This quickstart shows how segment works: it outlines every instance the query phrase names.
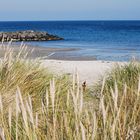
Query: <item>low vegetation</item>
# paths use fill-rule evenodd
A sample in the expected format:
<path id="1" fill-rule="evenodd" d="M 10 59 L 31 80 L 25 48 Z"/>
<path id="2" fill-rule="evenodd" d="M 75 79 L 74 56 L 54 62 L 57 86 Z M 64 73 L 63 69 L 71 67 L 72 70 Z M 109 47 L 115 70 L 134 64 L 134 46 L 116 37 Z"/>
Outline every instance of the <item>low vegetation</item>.
<path id="1" fill-rule="evenodd" d="M 103 134 L 105 139 L 121 139 L 125 140 L 126 139 L 128 140 L 133 139 L 135 140 L 140 139 L 140 115 L 139 117 L 140 109 L 140 63 L 138 62 L 132 61 L 132 62 L 125 64 L 120 65 L 116 65 L 112 71 L 107 74 L 103 81 L 104 82 L 101 82 L 96 85 L 95 90 L 97 92 L 101 91 L 100 98 L 100 102 L 102 110 L 102 115 L 100 114 L 103 118 L 104 129 L 104 133 Z"/>
<path id="2" fill-rule="evenodd" d="M 97 86 L 96 91 L 89 90 L 83 91 L 81 86 L 78 81 L 78 75 L 74 75 L 72 83 L 68 76 L 59 77 L 54 75 L 45 68 L 42 67 L 39 60 L 28 60 L 22 57 L 23 52 L 19 52 L 16 56 L 12 56 L 13 52 L 11 48 L 7 47 L 6 52 L 0 63 L 0 138 L 3 140 L 16 140 L 20 139 L 35 140 L 42 140 L 46 139 L 51 140 L 92 140 L 128 140 L 132 139 L 139 140 L 140 138 L 140 81 L 140 66 L 134 62 L 128 65 L 118 66 Z"/>

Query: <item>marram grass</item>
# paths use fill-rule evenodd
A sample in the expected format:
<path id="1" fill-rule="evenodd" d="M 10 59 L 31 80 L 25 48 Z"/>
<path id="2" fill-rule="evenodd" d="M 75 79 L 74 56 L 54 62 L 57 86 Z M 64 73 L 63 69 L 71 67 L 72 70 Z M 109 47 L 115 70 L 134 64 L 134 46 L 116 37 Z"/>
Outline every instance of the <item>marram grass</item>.
<path id="1" fill-rule="evenodd" d="M 72 84 L 67 76 L 57 77 L 47 70 L 39 65 L 39 61 L 34 61 L 12 56 L 12 51 L 8 52 L 9 48 L 5 57 L 1 59 L 0 70 L 0 138 L 3 140 L 53 140 L 132 140 L 130 139 L 139 140 L 140 138 L 140 88 L 139 65 L 132 64 L 124 66 L 116 71 L 114 76 L 114 71 L 110 74 L 106 80 L 103 80 L 102 84 L 98 88 L 98 99 L 92 91 L 83 92 L 81 86 L 77 80 L 76 76 L 73 76 L 73 80 Z"/>

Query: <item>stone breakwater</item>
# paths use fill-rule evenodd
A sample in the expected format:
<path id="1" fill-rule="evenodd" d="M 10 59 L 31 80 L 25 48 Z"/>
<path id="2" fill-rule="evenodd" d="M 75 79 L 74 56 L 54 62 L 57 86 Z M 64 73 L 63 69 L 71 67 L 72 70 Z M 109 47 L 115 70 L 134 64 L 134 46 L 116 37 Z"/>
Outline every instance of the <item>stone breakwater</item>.
<path id="1" fill-rule="evenodd" d="M 24 31 L 8 32 L 0 32 L 0 41 L 2 41 L 6 42 L 11 41 L 11 40 L 15 42 L 22 41 L 45 41 L 58 40 L 62 40 L 64 39 L 58 36 L 49 34 L 46 32 L 41 32 L 37 31 L 27 30 L 28 31 Z"/>

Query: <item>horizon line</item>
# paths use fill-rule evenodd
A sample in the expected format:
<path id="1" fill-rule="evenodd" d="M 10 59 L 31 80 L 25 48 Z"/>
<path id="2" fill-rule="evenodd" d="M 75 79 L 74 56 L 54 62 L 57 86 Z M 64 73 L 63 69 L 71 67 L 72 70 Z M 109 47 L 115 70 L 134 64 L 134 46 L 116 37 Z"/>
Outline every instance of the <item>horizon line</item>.
<path id="1" fill-rule="evenodd" d="M 66 19 L 67 20 L 63 20 L 59 19 L 61 20 L 4 20 L 0 21 L 1 22 L 50 22 L 52 21 L 56 22 L 54 21 L 58 22 L 61 21 L 59 22 L 64 21 L 140 21 L 140 19 L 102 19 L 104 20 L 100 19 L 96 19 L 98 20 L 94 19 L 95 20 L 89 19 L 85 20 L 81 19 L 83 20 L 78 20 L 74 19 L 70 20 Z"/>

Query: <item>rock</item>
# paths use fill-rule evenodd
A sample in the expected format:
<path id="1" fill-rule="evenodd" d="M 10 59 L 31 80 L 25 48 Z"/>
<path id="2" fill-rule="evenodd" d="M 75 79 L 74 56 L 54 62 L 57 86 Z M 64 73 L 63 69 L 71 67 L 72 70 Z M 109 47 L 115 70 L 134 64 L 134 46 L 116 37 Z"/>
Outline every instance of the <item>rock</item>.
<path id="1" fill-rule="evenodd" d="M 6 42 L 11 40 L 15 42 L 22 41 L 43 41 L 58 40 L 62 40 L 64 39 L 55 35 L 51 35 L 46 32 L 42 32 L 30 30 L 26 30 L 28 31 L 24 31 L 8 32 L 0 32 L 0 41 L 2 41 Z"/>

